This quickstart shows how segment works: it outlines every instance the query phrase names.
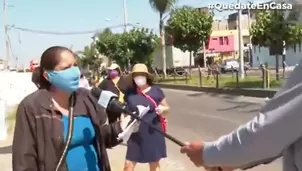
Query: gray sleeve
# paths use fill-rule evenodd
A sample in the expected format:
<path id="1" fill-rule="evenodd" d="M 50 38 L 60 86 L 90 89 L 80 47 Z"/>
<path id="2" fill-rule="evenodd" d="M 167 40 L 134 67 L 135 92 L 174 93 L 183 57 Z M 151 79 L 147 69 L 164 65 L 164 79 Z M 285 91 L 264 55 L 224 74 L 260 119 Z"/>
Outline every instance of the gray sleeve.
<path id="1" fill-rule="evenodd" d="M 242 169 L 240 170 L 245 170 L 253 168 L 259 165 L 263 165 L 264 163 L 264 165 L 269 164 L 277 159 L 282 156 L 282 153 L 277 156 L 271 158 L 259 160 L 260 161 L 255 161 L 251 163 L 245 164 L 247 165 L 239 166 L 238 168 Z"/>
<path id="2" fill-rule="evenodd" d="M 203 153 L 203 157 L 205 165 L 210 166 L 243 166 L 255 162 L 259 163 L 268 159 L 277 156 L 281 154 L 283 150 L 293 143 L 302 136 L 302 114 L 301 116 L 302 108 L 302 65 L 300 61 L 299 66 L 294 70 L 285 86 L 275 95 L 275 97 L 266 104 L 259 114 L 246 124 L 241 126 L 229 134 L 221 137 L 215 141 L 206 143 Z"/>

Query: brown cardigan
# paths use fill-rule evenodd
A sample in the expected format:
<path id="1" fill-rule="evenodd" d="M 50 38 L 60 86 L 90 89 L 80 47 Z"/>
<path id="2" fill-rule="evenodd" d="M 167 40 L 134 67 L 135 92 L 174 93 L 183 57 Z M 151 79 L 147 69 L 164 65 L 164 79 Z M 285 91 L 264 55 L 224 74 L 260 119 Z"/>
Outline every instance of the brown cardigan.
<path id="1" fill-rule="evenodd" d="M 18 106 L 12 151 L 13 159 L 13 171 L 54 171 L 56 166 L 63 151 L 64 146 L 63 129 L 62 116 L 59 112 L 55 110 L 51 101 L 50 93 L 46 90 L 39 90 L 27 96 Z M 108 124 L 106 111 L 98 105 L 96 99 L 92 97 L 89 91 L 80 88 L 77 92 L 76 104 L 74 108 L 74 116 L 87 113 L 91 118 L 96 131 L 96 137 L 95 146 L 100 159 L 101 159 L 100 168 L 104 171 L 111 171 L 108 157 L 106 149 L 115 146 L 119 143 L 117 140 L 117 135 L 122 131 L 119 122 Z M 63 164 L 62 171 L 67 171 L 66 163 Z"/>

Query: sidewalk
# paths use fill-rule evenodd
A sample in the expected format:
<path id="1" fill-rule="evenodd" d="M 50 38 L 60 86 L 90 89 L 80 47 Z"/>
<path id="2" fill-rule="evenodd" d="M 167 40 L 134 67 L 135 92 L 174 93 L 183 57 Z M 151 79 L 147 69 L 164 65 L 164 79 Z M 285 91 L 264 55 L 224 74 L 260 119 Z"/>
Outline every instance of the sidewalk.
<path id="1" fill-rule="evenodd" d="M 112 149 L 107 149 L 110 160 L 112 171 L 122 171 L 124 166 L 125 157 L 126 151 L 126 146 L 122 145 L 120 145 Z M 11 136 L 5 141 L 0 141 L 0 162 L 1 170 L 4 171 L 12 171 L 11 160 L 11 154 L 10 147 L 12 140 Z M 182 171 L 187 170 L 184 168 L 179 166 L 172 162 L 168 159 L 164 159 L 161 163 L 161 170 L 166 171 Z M 138 171 L 149 171 L 149 169 L 148 164 L 138 164 L 135 170 Z"/>
<path id="2" fill-rule="evenodd" d="M 12 163 L 11 147 L 10 147 L 12 143 L 12 136 L 10 136 L 4 141 L 0 141 L 0 162 L 1 170 L 6 171 L 12 171 L 12 167 L 11 163 Z"/>

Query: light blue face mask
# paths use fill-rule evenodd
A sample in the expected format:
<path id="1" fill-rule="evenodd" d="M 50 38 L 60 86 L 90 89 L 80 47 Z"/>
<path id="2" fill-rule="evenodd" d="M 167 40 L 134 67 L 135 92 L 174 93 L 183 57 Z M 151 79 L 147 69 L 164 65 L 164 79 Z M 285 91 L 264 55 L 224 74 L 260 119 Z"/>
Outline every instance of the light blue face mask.
<path id="1" fill-rule="evenodd" d="M 48 71 L 48 81 L 55 87 L 68 93 L 71 93 L 75 91 L 79 88 L 80 72 L 80 71 L 79 67 L 75 66 L 72 67 L 61 71 Z"/>

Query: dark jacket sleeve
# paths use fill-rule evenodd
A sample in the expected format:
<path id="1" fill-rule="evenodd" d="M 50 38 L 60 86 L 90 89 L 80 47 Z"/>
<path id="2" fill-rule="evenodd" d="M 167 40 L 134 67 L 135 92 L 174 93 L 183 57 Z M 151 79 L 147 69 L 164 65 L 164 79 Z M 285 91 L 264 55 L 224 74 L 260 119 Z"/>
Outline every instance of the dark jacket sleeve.
<path id="1" fill-rule="evenodd" d="M 124 130 L 122 130 L 120 121 L 117 121 L 109 124 L 108 120 L 107 115 L 104 109 L 102 109 L 98 112 L 98 116 L 102 119 L 100 119 L 101 128 L 102 126 L 101 132 L 104 137 L 106 147 L 109 148 L 113 147 L 122 142 L 120 141 L 118 141 L 118 134 L 122 132 Z"/>
<path id="2" fill-rule="evenodd" d="M 121 127 L 120 121 L 117 121 L 109 124 L 108 117 L 105 109 L 98 104 L 96 98 L 95 98 L 91 95 L 90 94 L 90 98 L 93 102 L 96 110 L 96 115 L 100 129 L 100 133 L 105 144 L 107 148 L 110 148 L 117 145 L 122 141 L 120 141 L 117 140 L 118 134 L 122 132 L 123 131 Z"/>
<path id="3" fill-rule="evenodd" d="M 14 135 L 12 147 L 12 157 L 13 171 L 38 171 L 37 158 L 36 144 L 35 137 L 35 121 L 33 113 L 29 111 L 26 107 L 28 107 L 23 103 L 25 102 L 21 102 L 18 107 L 16 115 L 16 119 Z"/>

